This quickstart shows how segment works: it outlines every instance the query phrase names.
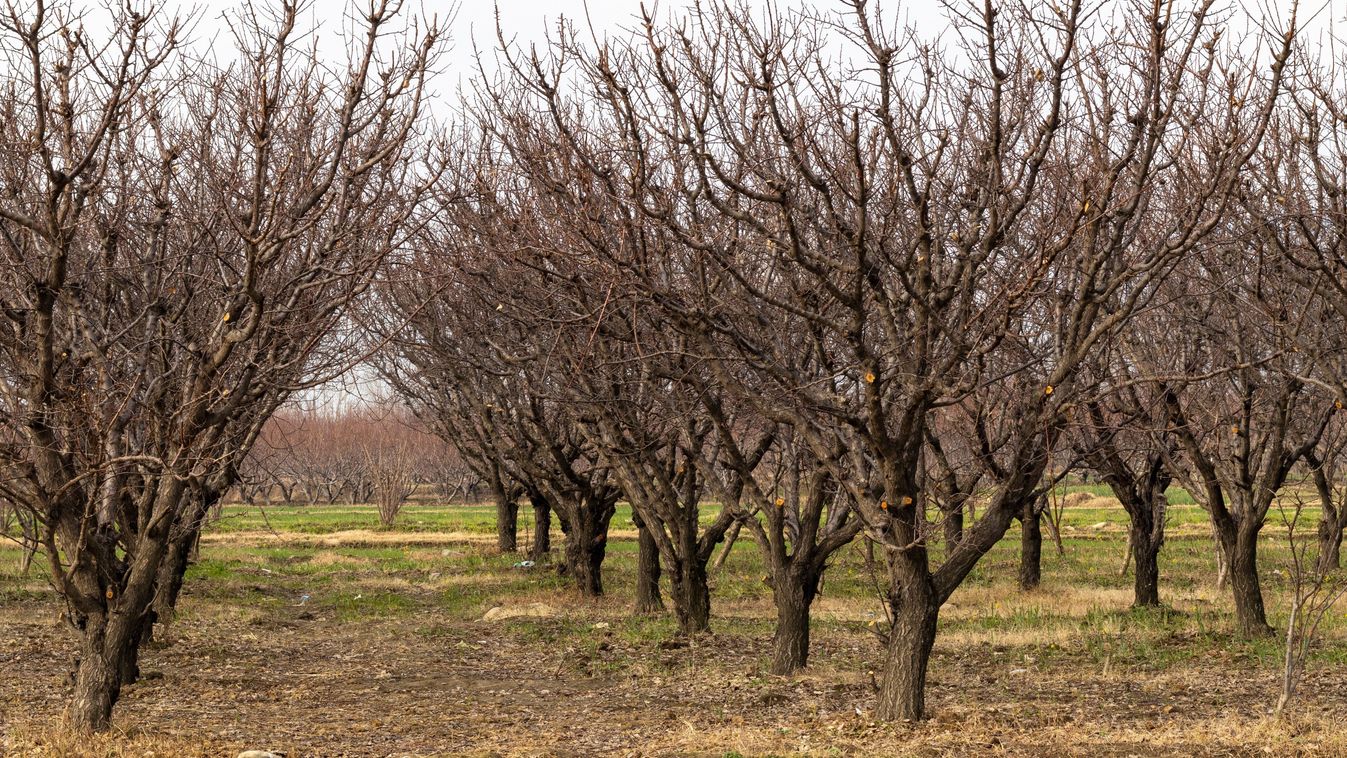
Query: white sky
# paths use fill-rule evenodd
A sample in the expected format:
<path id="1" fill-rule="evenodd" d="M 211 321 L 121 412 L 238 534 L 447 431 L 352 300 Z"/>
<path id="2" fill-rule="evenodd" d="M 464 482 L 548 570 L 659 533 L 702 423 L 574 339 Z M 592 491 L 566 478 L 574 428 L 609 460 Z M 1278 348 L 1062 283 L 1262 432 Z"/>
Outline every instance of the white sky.
<path id="1" fill-rule="evenodd" d="M 579 22 L 588 17 L 599 35 L 635 25 L 642 0 L 499 0 L 498 5 L 490 0 L 407 0 L 407 10 L 440 17 L 442 21 L 454 15 L 449 27 L 450 48 L 443 61 L 442 72 L 434 84 L 441 97 L 452 97 L 460 82 L 474 75 L 473 44 L 488 54 L 496 45 L 496 14 L 498 9 L 504 34 L 521 46 L 540 41 L 561 15 Z M 165 10 L 196 11 L 198 20 L 193 37 L 198 43 L 222 45 L 221 55 L 226 55 L 231 41 L 221 22 L 221 13 L 239 7 L 234 0 L 167 0 Z M 872 1 L 890 20 L 896 16 L 916 26 L 925 36 L 936 37 L 947 27 L 946 11 L 941 0 Z M 336 42 L 352 8 L 365 6 L 368 0 L 310 0 L 308 26 L 317 25 L 324 48 L 336 59 L 341 59 Z M 1306 36 L 1312 43 L 1347 29 L 1347 0 L 1301 0 L 1300 19 L 1311 19 Z M 1295 0 L 1228 0 L 1230 7 L 1241 3 L 1257 17 L 1272 13 L 1283 18 Z M 778 7 L 812 7 L 825 11 L 842 10 L 845 6 L 837 0 L 774 0 Z M 652 4 L 661 15 L 678 14 L 691 0 L 663 0 Z M 750 5 L 764 8 L 770 0 L 748 0 Z M 968 6 L 971 0 L 950 0 L 959 7 Z M 260 9 L 269 6 L 269 0 L 254 0 Z M 1241 29 L 1230 30 L 1238 35 Z"/>

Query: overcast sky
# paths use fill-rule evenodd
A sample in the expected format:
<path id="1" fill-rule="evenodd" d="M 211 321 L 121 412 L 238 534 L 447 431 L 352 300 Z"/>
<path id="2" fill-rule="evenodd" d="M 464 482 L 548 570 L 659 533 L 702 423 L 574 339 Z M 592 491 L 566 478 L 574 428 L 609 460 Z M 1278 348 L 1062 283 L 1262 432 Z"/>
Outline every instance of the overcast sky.
<path id="1" fill-rule="evenodd" d="M 427 15 L 438 14 L 442 21 L 452 15 L 452 23 L 448 25 L 452 45 L 442 67 L 442 75 L 435 84 L 442 96 L 451 95 L 461 80 L 474 74 L 473 46 L 488 53 L 496 46 L 496 12 L 506 36 L 522 46 L 541 40 L 561 15 L 577 21 L 588 18 L 599 35 L 633 27 L 640 10 L 641 0 L 500 0 L 498 7 L 489 0 L 464 0 L 457 4 L 444 0 L 408 0 L 408 10 L 419 8 Z M 326 53 L 336 59 L 340 50 L 335 44 L 352 8 L 364 6 L 367 0 L 311 0 L 309 26 L 317 24 Z M 238 6 L 229 0 L 178 0 L 181 9 L 196 8 L 198 20 L 194 36 L 199 45 L 220 44 L 220 53 L 226 55 L 231 42 L 221 22 L 222 13 Z M 948 24 L 942 3 L 937 0 L 909 0 L 905 2 L 877 2 L 887 17 L 899 16 L 929 37 L 938 37 Z M 1301 0 L 1301 20 L 1313 17 L 1308 36 L 1316 39 L 1347 27 L 1347 0 Z M 1232 5 L 1242 2 L 1251 9 L 1269 9 L 1284 16 L 1295 0 L 1228 0 Z M 778 7 L 810 6 L 822 10 L 837 10 L 845 7 L 837 0 L 774 0 Z M 666 16 L 686 8 L 689 0 L 665 0 L 656 4 L 660 14 Z M 750 5 L 763 8 L 769 0 L 749 0 Z M 256 0 L 258 6 L 265 9 L 269 0 Z M 953 0 L 959 6 L 970 0 Z"/>

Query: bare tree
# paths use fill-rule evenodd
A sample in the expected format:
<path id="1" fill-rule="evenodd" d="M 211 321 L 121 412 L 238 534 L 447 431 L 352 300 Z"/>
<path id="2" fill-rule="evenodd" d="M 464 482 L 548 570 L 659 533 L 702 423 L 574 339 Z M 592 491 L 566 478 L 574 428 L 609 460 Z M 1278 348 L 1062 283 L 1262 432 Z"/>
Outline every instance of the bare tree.
<path id="1" fill-rule="evenodd" d="M 1270 636 L 1257 564 L 1259 534 L 1291 470 L 1318 445 L 1335 408 L 1323 393 L 1299 378 L 1311 365 L 1307 354 L 1288 350 L 1285 338 L 1287 292 L 1284 260 L 1278 255 L 1249 255 L 1249 248 L 1259 249 L 1243 234 L 1211 247 L 1178 281 L 1190 289 L 1170 303 L 1175 317 L 1167 326 L 1175 333 L 1197 337 L 1160 349 L 1183 358 L 1178 377 L 1161 385 L 1167 416 L 1183 454 L 1183 464 L 1176 473 L 1211 517 L 1220 560 L 1226 561 L 1239 632 L 1248 636 Z"/>
<path id="2" fill-rule="evenodd" d="M 433 26 L 393 38 L 397 6 L 376 2 L 362 18 L 363 37 L 353 41 L 351 67 L 337 78 L 299 47 L 296 2 L 265 12 L 253 8 L 232 18 L 240 60 L 224 68 L 180 56 L 176 21 L 117 5 L 108 42 L 97 41 L 69 5 L 39 3 L 26 12 L 10 6 L 0 19 L 9 81 L 1 90 L 0 235 L 7 281 L 0 332 L 0 409 L 19 440 L 3 448 L 4 467 L 20 475 L 5 482 L 5 495 L 37 517 L 54 587 L 64 601 L 81 646 L 71 718 L 79 729 L 105 730 L 176 542 L 199 528 L 202 506 L 233 483 L 239 462 L 277 400 L 350 363 L 338 331 L 346 304 L 359 295 L 405 229 L 429 163 L 409 148 L 418 138 L 425 72 L 434 59 L 439 33 Z"/>
<path id="3" fill-rule="evenodd" d="M 566 560 L 557 568 L 571 575 L 584 595 L 602 595 L 601 565 L 606 551 L 608 527 L 620 493 L 610 469 L 580 429 L 574 407 L 566 401 L 547 365 L 546 346 L 537 340 L 531 322 L 513 311 L 534 307 L 505 296 L 523 290 L 522 271 L 510 268 L 509 255 L 482 255 L 487 240 L 518 240 L 516 233 L 502 228 L 518 218 L 508 204 L 517 200 L 487 181 L 501 178 L 490 156 L 469 149 L 438 205 L 440 224 L 423 235 L 415 253 L 398 263 L 379 285 L 378 304 L 362 313 L 367 328 L 387 341 L 376 368 L 427 426 L 462 451 L 495 490 L 502 544 L 513 544 L 513 506 L 520 493 L 528 495 L 535 511 L 535 525 L 545 530 L 554 511 L 566 536 Z M 536 534 L 534 547 L 548 547 L 548 539 Z"/>
<path id="4" fill-rule="evenodd" d="M 470 235 L 569 297 L 558 311 L 525 298 L 530 324 L 566 338 L 561 353 L 580 357 L 587 323 L 596 352 L 625 328 L 627 345 L 650 344 L 653 353 L 615 353 L 589 365 L 613 368 L 650 356 L 692 356 L 694 370 L 671 373 L 709 384 L 752 416 L 793 430 L 888 556 L 893 627 L 879 712 L 885 718 L 918 718 L 924 711 L 924 677 L 940 608 L 1016 517 L 1033 516 L 1070 407 L 1088 389 L 1078 370 L 1152 296 L 1168 271 L 1219 225 L 1239 173 L 1267 125 L 1292 37 L 1276 40 L 1269 74 L 1217 41 L 1209 3 L 1172 19 L 1169 5 L 1130 7 L 1118 26 L 1084 30 L 1085 8 L 992 7 L 952 16 L 968 66 L 891 29 L 858 0 L 845 17 L 751 13 L 723 3 L 696 9 L 682 25 L 662 25 L 647 17 L 637 37 L 587 47 L 564 27 L 546 50 L 512 56 L 505 81 L 489 84 L 479 116 L 502 145 L 487 168 L 497 202 L 494 232 Z M 987 508 L 937 568 L 928 555 L 922 465 L 931 413 L 962 402 L 991 410 L 1000 436 Z M 697 450 L 701 415 L 685 403 L 663 404 L 687 431 L 654 435 L 642 421 L 620 429 L 653 435 L 630 444 L 605 441 L 604 450 Z M 824 53 L 836 41 L 835 34 L 864 62 L 863 73 L 839 75 Z M 679 338 L 646 340 L 633 313 L 643 319 L 679 332 Z M 641 472 L 679 471 L 669 458 Z M 1218 61 L 1227 78 L 1217 88 L 1209 75 Z M 697 498 L 683 495 L 683 514 Z"/>
<path id="5" fill-rule="evenodd" d="M 1347 576 L 1326 565 L 1322 554 L 1315 555 L 1309 551 L 1310 544 L 1316 541 L 1302 538 L 1296 531 L 1304 510 L 1304 500 L 1298 496 L 1292 496 L 1292 506 L 1278 505 L 1290 547 L 1290 560 L 1288 566 L 1290 605 L 1284 640 L 1284 651 L 1281 688 L 1274 712 L 1280 715 L 1285 712 L 1294 697 L 1304 671 L 1306 662 L 1322 623 L 1340 599 L 1347 595 Z"/>
<path id="6" fill-rule="evenodd" d="M 1153 383 L 1137 380 L 1137 368 L 1111 351 L 1098 365 L 1104 377 L 1095 396 L 1084 403 L 1073 429 L 1074 446 L 1086 466 L 1102 480 L 1122 505 L 1129 518 L 1129 557 L 1135 566 L 1133 607 L 1159 607 L 1159 554 L 1163 546 L 1168 510 L 1167 490 L 1174 478 L 1172 469 L 1178 451 L 1174 436 L 1167 431 L 1167 418 L 1163 401 Z M 1134 328 L 1140 332 L 1144 327 L 1134 321 Z"/>

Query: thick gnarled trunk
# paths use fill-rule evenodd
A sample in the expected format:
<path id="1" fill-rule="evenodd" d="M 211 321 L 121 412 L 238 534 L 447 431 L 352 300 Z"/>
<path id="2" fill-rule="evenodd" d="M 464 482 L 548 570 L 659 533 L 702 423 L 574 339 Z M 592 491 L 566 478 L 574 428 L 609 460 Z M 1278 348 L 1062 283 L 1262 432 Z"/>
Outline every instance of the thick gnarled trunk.
<path id="1" fill-rule="evenodd" d="M 917 571 L 910 568 L 895 573 L 900 586 L 892 603 L 893 625 L 890 634 L 876 716 L 883 720 L 919 721 L 925 715 L 925 685 L 928 665 L 935 638 L 940 604 L 931 581 L 925 570 Z"/>
<path id="2" fill-rule="evenodd" d="M 777 611 L 777 623 L 773 639 L 773 655 L 771 673 L 778 675 L 787 675 L 807 666 L 810 641 L 810 614 L 812 603 L 817 592 L 820 574 L 811 567 L 793 565 L 778 577 L 774 591 L 774 599 Z"/>
<path id="3" fill-rule="evenodd" d="M 111 724 L 112 709 L 119 697 L 126 656 L 135 649 L 125 636 L 125 630 L 119 629 L 104 616 L 91 616 L 85 618 L 80 655 L 76 669 L 74 693 L 69 713 L 72 724 L 77 730 L 99 732 L 107 730 Z"/>
<path id="4" fill-rule="evenodd" d="M 1238 632 L 1246 638 L 1267 637 L 1274 633 L 1267 621 L 1257 562 L 1258 536 L 1262 525 L 1257 520 L 1250 520 L 1218 526 L 1220 543 L 1228 564 L 1229 583 L 1232 590 Z"/>
<path id="5" fill-rule="evenodd" d="M 581 594 L 590 597 L 598 597 L 604 593 L 601 568 L 606 552 L 609 524 L 614 511 L 614 502 L 598 502 L 586 496 L 571 507 L 562 522 L 563 530 L 566 536 L 565 551 L 565 565 L 562 573 L 571 577 Z"/>
<path id="6" fill-rule="evenodd" d="M 700 634 L 710 629 L 710 595 L 706 570 L 707 562 L 694 555 L 676 563 L 670 570 L 671 589 L 680 633 L 687 635 Z"/>

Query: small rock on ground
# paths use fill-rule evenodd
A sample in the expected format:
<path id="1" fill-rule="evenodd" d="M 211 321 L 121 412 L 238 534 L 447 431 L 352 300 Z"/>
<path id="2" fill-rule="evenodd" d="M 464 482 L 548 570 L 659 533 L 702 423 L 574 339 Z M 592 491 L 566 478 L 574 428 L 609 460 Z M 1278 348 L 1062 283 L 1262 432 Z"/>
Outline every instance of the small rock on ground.
<path id="1" fill-rule="evenodd" d="M 481 620 L 487 622 L 492 622 L 516 618 L 551 618 L 560 615 L 558 610 L 544 603 L 532 603 L 518 606 L 497 606 L 488 610 Z"/>

